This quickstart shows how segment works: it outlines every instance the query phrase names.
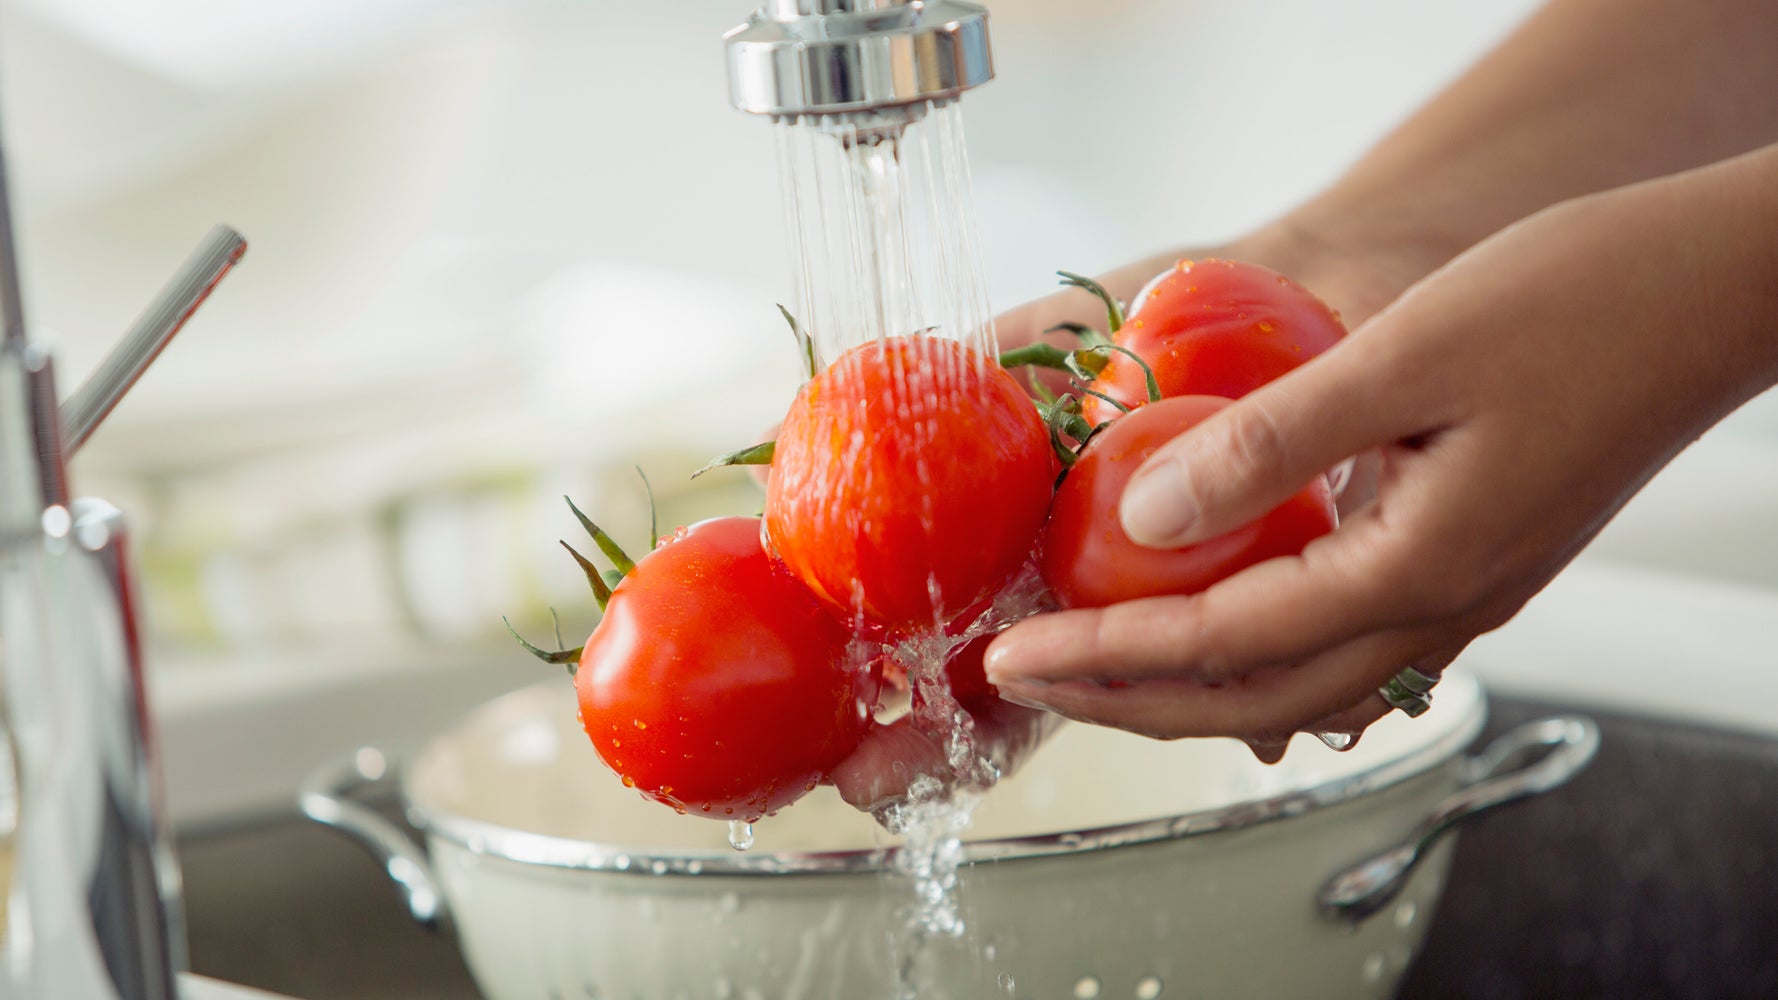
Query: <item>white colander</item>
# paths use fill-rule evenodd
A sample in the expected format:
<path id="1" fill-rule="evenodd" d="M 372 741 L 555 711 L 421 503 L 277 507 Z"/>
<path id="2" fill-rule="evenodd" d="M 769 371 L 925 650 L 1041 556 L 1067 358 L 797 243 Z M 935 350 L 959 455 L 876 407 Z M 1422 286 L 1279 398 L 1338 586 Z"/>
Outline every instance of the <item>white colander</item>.
<path id="1" fill-rule="evenodd" d="M 826 787 L 757 826 L 755 847 L 743 854 L 728 846 L 724 824 L 675 814 L 624 789 L 602 766 L 576 723 L 571 686 L 557 681 L 491 701 L 410 759 L 399 782 L 410 816 L 424 832 L 427 852 L 350 796 L 382 772 L 382 755 L 365 751 L 313 777 L 304 791 L 304 811 L 359 838 L 383 860 L 419 920 L 453 924 L 473 974 L 489 998 L 791 1000 L 931 998 L 1389 997 L 1420 944 L 1442 889 L 1451 845 L 1439 835 L 1468 814 L 1561 784 L 1586 764 L 1598 742 L 1594 725 L 1571 716 L 1522 725 L 1477 757 L 1459 756 L 1483 726 L 1484 698 L 1473 676 L 1449 671 L 1424 717 L 1385 719 L 1344 755 L 1301 737 L 1280 766 L 1264 767 L 1232 740 L 1161 742 L 1086 726 L 1067 726 L 1020 771 L 987 794 L 966 839 L 956 893 L 968 931 L 959 939 L 916 940 L 906 929 L 911 886 L 889 873 L 891 841 Z"/>

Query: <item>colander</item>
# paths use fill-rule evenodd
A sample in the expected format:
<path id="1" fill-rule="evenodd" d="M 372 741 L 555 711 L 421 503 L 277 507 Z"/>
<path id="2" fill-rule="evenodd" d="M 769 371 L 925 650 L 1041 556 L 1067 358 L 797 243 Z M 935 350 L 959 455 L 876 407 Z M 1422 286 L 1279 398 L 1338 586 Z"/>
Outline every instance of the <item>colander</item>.
<path id="1" fill-rule="evenodd" d="M 678 815 L 625 789 L 603 766 L 577 726 L 571 686 L 558 680 L 493 700 L 409 757 L 397 776 L 382 751 L 364 749 L 311 777 L 302 795 L 305 812 L 362 840 L 382 861 L 419 921 L 453 927 L 476 980 L 489 998 L 685 998 L 809 1000 L 816 998 L 1389 997 L 1419 947 L 1442 890 L 1453 841 L 1442 835 L 1470 814 L 1558 786 L 1586 765 L 1598 743 L 1597 729 L 1583 717 L 1555 717 L 1517 727 L 1478 755 L 1462 756 L 1483 725 L 1486 703 L 1476 679 L 1458 668 L 1447 673 L 1427 715 L 1388 717 L 1345 754 L 1301 736 L 1280 765 L 1263 767 L 1233 740 L 1161 742 L 1088 726 L 1067 725 L 1018 772 L 988 792 L 963 843 L 956 889 L 963 936 L 922 939 L 910 931 L 911 886 L 891 872 L 895 843 L 826 787 L 758 825 L 752 850 L 732 850 L 722 823 Z M 367 785 L 393 777 L 426 849 L 359 800 Z"/>

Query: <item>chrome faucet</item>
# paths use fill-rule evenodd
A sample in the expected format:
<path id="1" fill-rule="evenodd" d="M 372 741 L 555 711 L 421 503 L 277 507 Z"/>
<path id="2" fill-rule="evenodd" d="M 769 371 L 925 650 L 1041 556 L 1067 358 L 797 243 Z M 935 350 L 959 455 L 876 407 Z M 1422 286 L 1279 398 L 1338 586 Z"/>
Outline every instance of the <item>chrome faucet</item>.
<path id="1" fill-rule="evenodd" d="M 0 917 L 0 997 L 27 1000 L 173 1000 L 185 959 L 179 877 L 166 824 L 151 720 L 145 700 L 142 648 L 123 523 L 118 510 L 101 500 L 71 498 L 66 461 L 246 249 L 240 235 L 218 226 L 81 389 L 59 403 L 50 353 L 28 335 L 21 300 L 4 160 L 0 152 L 0 512 L 0 887 L 6 902 Z"/>
<path id="2" fill-rule="evenodd" d="M 893 119 L 918 115 L 926 104 L 950 99 L 993 78 L 985 8 L 958 0 L 771 0 L 726 36 L 732 102 L 743 111 L 780 117 L 874 113 Z"/>

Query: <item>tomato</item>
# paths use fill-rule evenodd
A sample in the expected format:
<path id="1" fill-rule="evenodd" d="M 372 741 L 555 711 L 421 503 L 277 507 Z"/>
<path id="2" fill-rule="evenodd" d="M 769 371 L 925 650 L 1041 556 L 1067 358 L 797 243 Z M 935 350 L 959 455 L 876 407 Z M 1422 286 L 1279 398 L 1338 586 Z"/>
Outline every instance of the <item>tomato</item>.
<path id="1" fill-rule="evenodd" d="M 575 679 L 582 724 L 604 762 L 646 797 L 692 813 L 726 819 L 755 820 L 789 804 L 823 779 L 828 770 L 852 752 L 868 727 L 879 681 L 875 669 L 848 656 L 851 636 L 798 581 L 764 553 L 758 518 L 727 517 L 682 528 L 645 557 L 613 588 L 603 617 L 583 649 Z"/>
<path id="2" fill-rule="evenodd" d="M 1097 607 L 1144 597 L 1196 593 L 1246 567 L 1271 558 L 1298 553 L 1315 538 L 1332 531 L 1338 521 L 1326 477 L 1319 477 L 1262 518 L 1225 535 L 1181 549 L 1157 550 L 1135 544 L 1123 531 L 1117 508 L 1129 477 L 1158 447 L 1229 404 L 1230 400 L 1203 395 L 1162 399 L 1121 417 L 1091 439 L 1059 488 L 1040 542 L 1040 570 L 1063 607 Z"/>
<path id="3" fill-rule="evenodd" d="M 1114 338 L 1116 343 L 1136 354 L 1152 369 L 1162 397 L 1205 394 L 1236 399 L 1273 380 L 1333 346 L 1347 332 L 1338 315 L 1311 292 L 1282 275 L 1251 263 L 1211 259 L 1199 261 L 1184 260 L 1149 285 L 1133 304 L 1133 314 Z M 1146 403 L 1146 384 L 1140 366 L 1126 356 L 1114 354 L 1091 387 L 1132 408 Z M 1092 426 L 1119 415 L 1115 407 L 1088 395 L 1083 402 L 1082 414 Z"/>
<path id="4" fill-rule="evenodd" d="M 953 650 L 946 661 L 945 672 L 951 693 L 961 705 L 968 706 L 998 696 L 998 689 L 987 681 L 985 673 L 984 654 L 995 635 L 989 634 L 977 637 Z"/>
<path id="5" fill-rule="evenodd" d="M 777 435 L 765 507 L 767 541 L 773 552 L 831 608 L 864 625 L 905 632 L 931 630 L 964 615 L 994 594 L 1028 560 L 1049 503 L 1056 466 L 1047 431 L 1024 389 L 995 362 L 951 340 L 917 335 L 891 338 L 853 349 L 803 386 Z"/>

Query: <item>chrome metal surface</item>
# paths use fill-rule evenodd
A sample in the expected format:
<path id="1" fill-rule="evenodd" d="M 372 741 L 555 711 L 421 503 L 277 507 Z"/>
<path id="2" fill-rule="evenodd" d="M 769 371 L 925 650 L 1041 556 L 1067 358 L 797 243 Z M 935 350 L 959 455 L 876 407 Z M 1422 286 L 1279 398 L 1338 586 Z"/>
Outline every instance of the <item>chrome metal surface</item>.
<path id="1" fill-rule="evenodd" d="M 732 103 L 746 112 L 780 116 L 907 108 L 952 97 L 993 78 L 986 9 L 960 0 L 774 0 L 725 36 Z"/>
<path id="2" fill-rule="evenodd" d="M 400 827 L 373 810 L 353 800 L 353 795 L 390 776 L 385 752 L 367 747 L 314 773 L 303 784 L 299 796 L 300 808 L 308 818 L 342 831 L 361 843 L 383 866 L 386 873 L 398 885 L 413 920 L 430 929 L 439 929 L 448 916 L 442 894 L 433 878 L 425 853 Z"/>
<path id="3" fill-rule="evenodd" d="M 247 243 L 238 232 L 222 224 L 213 228 L 88 379 L 59 407 L 67 453 L 78 450 L 99 425 L 246 251 Z"/>
<path id="4" fill-rule="evenodd" d="M 0 931 L 0 999 L 174 1000 L 185 953 L 178 874 L 163 819 L 159 776 L 143 683 L 143 663 L 121 514 L 102 500 L 70 500 L 66 471 L 67 452 L 51 357 L 28 336 L 21 300 L 3 158 L 0 153 L 0 444 L 0 729 L 8 756 L 0 781 L 8 782 L 6 821 L 0 828 L 0 875 L 8 899 Z M 76 405 L 86 436 L 159 347 L 209 289 L 211 278 L 200 289 L 171 289 L 145 317 L 114 372 Z"/>
<path id="5" fill-rule="evenodd" d="M 426 833 L 483 856 L 548 867 L 616 872 L 653 877 L 737 875 L 787 875 L 884 872 L 891 861 L 887 849 L 788 853 L 716 851 L 669 851 L 545 835 L 430 810 L 403 785 L 407 815 Z M 1039 836 L 965 842 L 964 863 L 996 862 L 1094 852 L 1111 848 L 1181 839 L 1240 829 L 1321 810 L 1388 788 L 1454 759 L 1475 738 L 1486 718 L 1480 709 L 1435 742 L 1345 778 L 1221 808 L 1113 826 L 1063 831 Z M 362 839 L 379 857 L 388 845 L 384 836 L 392 827 L 373 813 L 375 834 L 366 836 L 349 824 L 320 819 Z M 340 774 L 338 767 L 321 771 L 304 787 L 323 793 Z M 1480 705 L 1479 683 L 1468 674 L 1453 674 L 1447 683 L 1473 688 L 1465 693 Z M 417 851 L 397 830 L 396 836 L 417 856 Z M 338 812 L 336 806 L 322 806 L 323 812 Z"/>
<path id="6" fill-rule="evenodd" d="M 1438 678 L 1428 676 L 1409 666 L 1392 678 L 1380 688 L 1378 693 L 1391 707 L 1399 710 L 1411 717 L 1419 717 L 1431 708 L 1431 692 L 1438 682 Z"/>
<path id="7" fill-rule="evenodd" d="M 1318 894 L 1318 905 L 1325 916 L 1358 922 L 1389 905 L 1429 849 L 1460 823 L 1487 810 L 1559 787 L 1584 769 L 1598 751 L 1599 729 L 1591 720 L 1580 716 L 1560 716 L 1522 724 L 1494 741 L 1483 753 L 1465 760 L 1466 786 L 1442 802 L 1403 842 L 1355 864 L 1332 877 Z"/>
<path id="8" fill-rule="evenodd" d="M 11 996 L 172 1000 L 184 954 L 177 872 L 159 807 L 159 785 L 143 694 L 141 649 L 133 612 L 122 520 L 116 510 L 101 501 L 86 500 L 44 511 L 35 538 L 14 537 L 0 554 L 0 657 L 4 680 L 5 724 L 17 754 L 17 827 L 10 843 L 14 876 L 5 956 L 0 961 L 0 990 Z"/>

